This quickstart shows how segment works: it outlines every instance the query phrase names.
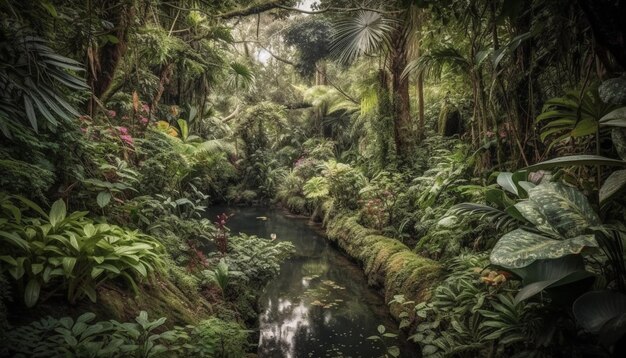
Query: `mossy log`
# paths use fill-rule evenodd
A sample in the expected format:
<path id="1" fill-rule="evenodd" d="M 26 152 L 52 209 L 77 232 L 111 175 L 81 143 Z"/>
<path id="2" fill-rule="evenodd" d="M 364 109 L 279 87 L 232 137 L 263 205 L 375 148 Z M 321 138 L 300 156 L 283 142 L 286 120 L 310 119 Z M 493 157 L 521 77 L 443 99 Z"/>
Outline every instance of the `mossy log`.
<path id="1" fill-rule="evenodd" d="M 397 240 L 377 234 L 375 230 L 369 229 L 359 224 L 357 218 L 348 214 L 340 214 L 327 222 L 327 234 L 330 240 L 337 243 L 348 255 L 362 263 L 369 284 L 382 289 L 387 303 L 391 301 L 397 295 L 404 295 L 407 300 L 412 300 L 417 303 L 429 300 L 431 289 L 441 276 L 442 268 L 437 262 L 421 256 L 413 252 L 405 245 Z M 390 311 L 397 320 L 403 309 L 398 305 L 393 305 Z"/>

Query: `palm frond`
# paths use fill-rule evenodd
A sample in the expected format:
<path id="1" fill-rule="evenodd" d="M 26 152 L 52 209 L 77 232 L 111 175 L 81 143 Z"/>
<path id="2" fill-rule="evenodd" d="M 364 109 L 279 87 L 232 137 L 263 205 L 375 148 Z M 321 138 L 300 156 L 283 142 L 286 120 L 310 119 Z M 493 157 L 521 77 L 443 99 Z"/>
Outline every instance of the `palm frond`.
<path id="1" fill-rule="evenodd" d="M 0 46 L 0 93 L 0 106 L 3 110 L 3 121 L 10 116 L 14 118 L 19 118 L 30 125 L 37 132 L 41 124 L 52 130 L 57 127 L 60 121 L 69 121 L 79 116 L 78 111 L 64 98 L 63 91 L 66 89 L 87 91 L 88 87 L 82 78 L 77 77 L 74 73 L 84 71 L 83 65 L 76 61 L 58 54 L 48 46 L 46 40 L 26 34 L 20 30 L 13 30 L 11 40 Z M 2 130 L 4 135 L 10 134 L 8 125 L 4 124 Z M 46 122 L 40 123 L 40 118 L 44 118 Z M 13 29 L 2 29 L 11 31 Z"/>
<path id="2" fill-rule="evenodd" d="M 452 207 L 448 210 L 448 214 L 457 215 L 464 215 L 478 218 L 478 220 L 488 220 L 494 223 L 497 229 L 509 229 L 514 227 L 520 223 L 505 211 L 486 205 L 474 203 L 461 203 Z"/>
<path id="3" fill-rule="evenodd" d="M 236 151 L 234 145 L 222 139 L 212 139 L 214 140 L 209 140 L 201 143 L 196 146 L 196 153 L 209 153 L 224 152 L 230 155 L 234 155 Z"/>
<path id="4" fill-rule="evenodd" d="M 392 25 L 393 21 L 384 17 L 379 13 L 371 11 L 359 11 L 353 16 L 338 21 L 335 26 L 335 31 L 330 49 L 333 54 L 338 57 L 339 61 L 345 63 L 350 63 L 360 56 L 366 54 L 378 52 L 389 44 L 390 34 L 393 29 Z"/>
<path id="5" fill-rule="evenodd" d="M 256 78 L 254 73 L 249 67 L 244 64 L 236 62 L 232 62 L 228 69 L 228 77 L 227 84 L 231 87 L 237 89 L 241 89 L 246 90 L 251 88 L 255 84 Z"/>
<path id="6" fill-rule="evenodd" d="M 412 73 L 421 73 L 428 77 L 439 79 L 445 67 L 464 74 L 469 73 L 473 65 L 472 61 L 463 56 L 459 50 L 450 46 L 433 50 L 430 52 L 421 56 L 416 60 L 411 61 L 404 70 L 402 76 L 406 77 Z"/>

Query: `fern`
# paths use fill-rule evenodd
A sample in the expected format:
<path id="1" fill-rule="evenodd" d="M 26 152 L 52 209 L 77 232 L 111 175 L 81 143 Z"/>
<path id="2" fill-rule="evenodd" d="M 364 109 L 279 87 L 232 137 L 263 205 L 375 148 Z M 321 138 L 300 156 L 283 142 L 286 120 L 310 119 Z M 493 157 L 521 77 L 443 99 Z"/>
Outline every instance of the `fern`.
<path id="1" fill-rule="evenodd" d="M 516 227 L 519 226 L 520 222 L 505 211 L 482 204 L 470 203 L 462 203 L 456 205 L 449 209 L 448 213 L 452 215 L 462 216 L 463 215 L 478 217 L 478 220 L 487 220 L 495 224 L 496 230 L 511 230 Z"/>

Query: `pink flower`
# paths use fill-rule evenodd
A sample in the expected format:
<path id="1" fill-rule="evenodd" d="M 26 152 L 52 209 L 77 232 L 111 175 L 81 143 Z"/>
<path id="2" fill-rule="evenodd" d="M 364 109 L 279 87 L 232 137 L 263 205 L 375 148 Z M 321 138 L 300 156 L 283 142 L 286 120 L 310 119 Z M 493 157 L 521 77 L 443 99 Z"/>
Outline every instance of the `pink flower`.
<path id="1" fill-rule="evenodd" d="M 140 116 L 140 123 L 144 124 L 144 125 L 148 123 L 149 121 L 150 120 L 146 117 L 142 116 L 141 118 Z"/>
<path id="2" fill-rule="evenodd" d="M 150 109 L 150 106 L 148 104 L 144 103 L 143 102 L 142 107 L 143 111 L 147 113 L 149 113 Z"/>
<path id="3" fill-rule="evenodd" d="M 125 143 L 129 145 L 133 145 L 133 139 L 130 135 L 124 134 L 126 135 L 120 135 L 120 139 L 125 142 Z"/>
<path id="4" fill-rule="evenodd" d="M 128 135 L 128 128 L 124 127 L 118 127 L 118 132 L 119 130 L 120 134 L 124 135 Z"/>
<path id="5" fill-rule="evenodd" d="M 113 110 L 109 110 L 107 113 L 108 116 L 110 117 L 114 117 L 116 116 L 116 112 Z"/>

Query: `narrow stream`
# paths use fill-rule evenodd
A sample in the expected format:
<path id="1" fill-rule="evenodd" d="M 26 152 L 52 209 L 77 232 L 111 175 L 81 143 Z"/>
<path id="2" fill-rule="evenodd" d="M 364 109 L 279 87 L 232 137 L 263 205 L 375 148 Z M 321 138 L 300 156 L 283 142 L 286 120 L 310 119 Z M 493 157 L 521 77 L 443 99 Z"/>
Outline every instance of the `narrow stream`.
<path id="1" fill-rule="evenodd" d="M 346 257 L 310 226 L 305 219 L 289 217 L 278 210 L 262 208 L 221 208 L 224 212 L 236 214 L 227 221 L 232 233 L 241 232 L 266 238 L 275 233 L 278 240 L 290 241 L 295 245 L 296 255 L 282 264 L 280 275 L 268 284 L 260 298 L 261 313 L 259 320 L 260 335 L 257 355 L 262 358 L 339 357 L 380 357 L 386 350 L 380 343 L 366 338 L 377 333 L 377 325 L 384 324 L 390 331 L 395 331 L 396 324 L 390 316 L 382 297 L 367 285 L 366 279 L 360 268 Z M 387 339 L 387 345 L 404 345 L 394 339 Z M 402 357 L 411 357 L 404 348 Z M 211 212 L 218 212 L 220 208 L 212 208 Z"/>

